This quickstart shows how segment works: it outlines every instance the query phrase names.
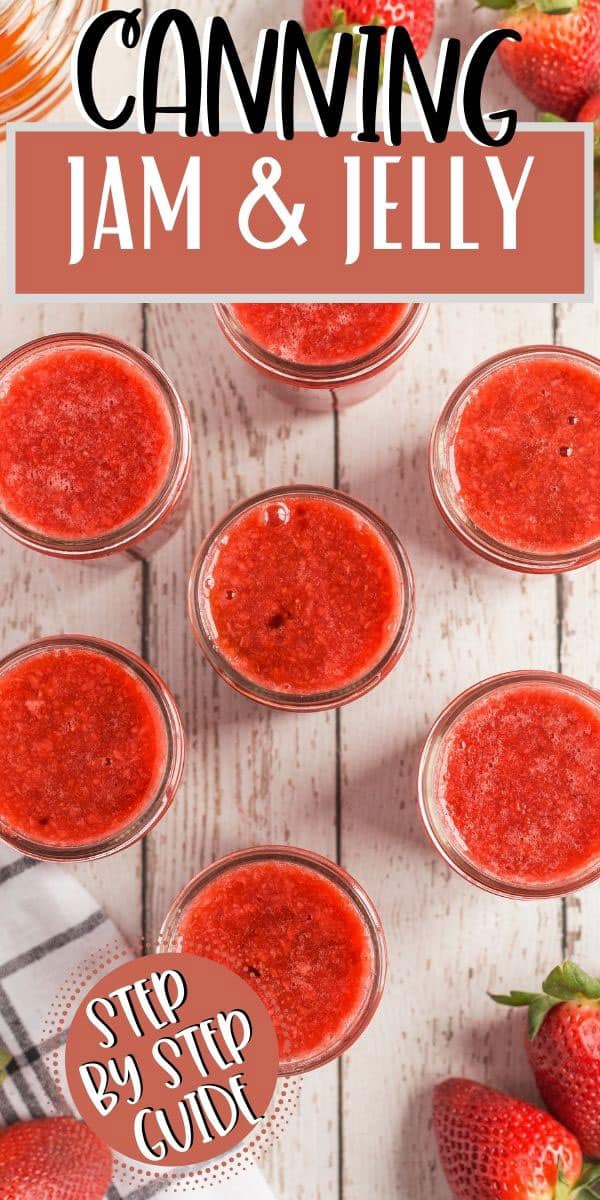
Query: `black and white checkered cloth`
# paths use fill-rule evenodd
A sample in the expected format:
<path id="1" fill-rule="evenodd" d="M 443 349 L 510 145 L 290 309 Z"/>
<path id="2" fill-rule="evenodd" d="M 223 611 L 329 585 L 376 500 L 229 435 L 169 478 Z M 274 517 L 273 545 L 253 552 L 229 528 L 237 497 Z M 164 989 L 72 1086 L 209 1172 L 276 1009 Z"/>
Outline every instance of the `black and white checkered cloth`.
<path id="1" fill-rule="evenodd" d="M 50 1007 L 67 980 L 89 956 L 102 951 L 108 945 L 122 944 L 125 956 L 127 948 L 119 932 L 86 889 L 79 882 L 57 866 L 18 856 L 0 843 L 0 1044 L 12 1055 L 4 1083 L 0 1087 L 0 1127 L 20 1121 L 68 1111 L 65 1099 L 57 1087 L 47 1061 L 57 1044 L 57 1037 L 43 1037 Z M 197 1191 L 202 1200 L 275 1200 L 257 1166 L 237 1178 Z M 157 1181 L 143 1185 L 111 1185 L 106 1200 L 146 1200 L 181 1195 L 177 1190 Z"/>

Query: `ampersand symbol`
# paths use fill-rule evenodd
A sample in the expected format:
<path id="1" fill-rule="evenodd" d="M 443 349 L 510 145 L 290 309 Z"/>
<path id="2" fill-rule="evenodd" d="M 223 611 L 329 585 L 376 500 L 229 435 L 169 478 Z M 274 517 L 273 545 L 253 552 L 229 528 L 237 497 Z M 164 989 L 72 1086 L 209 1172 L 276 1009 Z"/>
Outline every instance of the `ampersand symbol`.
<path id="1" fill-rule="evenodd" d="M 282 170 L 278 161 L 270 157 L 264 157 L 257 160 L 252 169 L 252 175 L 257 185 L 244 200 L 239 212 L 239 225 L 242 235 L 249 244 L 258 249 L 278 249 L 292 239 L 300 247 L 308 241 L 300 226 L 306 205 L 298 203 L 289 210 L 277 193 L 276 186 L 282 177 Z M 250 218 L 257 204 L 263 199 L 267 201 L 280 219 L 283 227 L 278 237 L 271 241 L 263 241 L 255 237 L 250 228 Z"/>

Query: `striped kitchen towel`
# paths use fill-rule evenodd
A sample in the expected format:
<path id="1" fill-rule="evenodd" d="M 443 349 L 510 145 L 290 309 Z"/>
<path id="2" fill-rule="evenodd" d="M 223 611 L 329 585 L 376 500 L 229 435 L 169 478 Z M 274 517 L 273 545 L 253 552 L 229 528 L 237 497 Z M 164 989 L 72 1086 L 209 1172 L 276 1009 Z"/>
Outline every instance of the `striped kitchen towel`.
<path id="1" fill-rule="evenodd" d="M 15 1122 L 69 1111 L 64 1097 L 58 1089 L 48 1064 L 58 1039 L 43 1035 L 50 1007 L 66 981 L 91 955 L 100 954 L 105 946 L 121 945 L 125 958 L 128 950 L 119 932 L 87 890 L 62 868 L 18 856 L 0 843 L 0 1044 L 12 1055 L 0 1093 L 0 1127 Z M 238 1177 L 197 1192 L 205 1200 L 273 1200 L 273 1195 L 257 1167 L 252 1167 Z M 143 1185 L 114 1183 L 107 1194 L 107 1200 L 146 1200 L 181 1195 L 177 1188 L 155 1181 Z"/>

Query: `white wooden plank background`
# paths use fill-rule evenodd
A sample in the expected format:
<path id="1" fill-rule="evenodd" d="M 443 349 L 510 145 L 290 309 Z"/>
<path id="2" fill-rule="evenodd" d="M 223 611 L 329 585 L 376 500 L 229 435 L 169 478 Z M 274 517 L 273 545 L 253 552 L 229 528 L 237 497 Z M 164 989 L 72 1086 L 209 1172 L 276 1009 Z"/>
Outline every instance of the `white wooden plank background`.
<path id="1" fill-rule="evenodd" d="M 306 1079 L 298 1114 L 264 1166 L 281 1200 L 412 1200 L 417 1196 L 448 1200 L 437 1166 L 429 1122 L 431 1083 L 449 1072 L 464 1072 L 532 1096 L 517 1017 L 493 1010 L 486 989 L 533 984 L 568 950 L 597 972 L 600 887 L 568 901 L 521 905 L 493 899 L 461 882 L 434 859 L 417 819 L 414 778 L 419 745 L 435 713 L 459 689 L 492 672 L 526 665 L 562 669 L 600 686 L 598 627 L 600 571 L 592 566 L 565 579 L 519 577 L 484 563 L 458 546 L 435 512 L 426 479 L 426 445 L 432 421 L 451 388 L 479 359 L 513 344 L 553 340 L 599 353 L 600 307 L 591 305 L 436 305 L 394 384 L 370 402 L 336 416 L 295 413 L 269 397 L 224 346 L 209 309 L 201 306 L 2 306 L 0 352 L 43 332 L 67 328 L 114 331 L 149 350 L 173 377 L 192 413 L 195 440 L 194 508 L 186 524 L 147 566 L 126 558 L 117 566 L 70 567 L 31 555 L 6 538 L 0 540 L 0 653 L 41 634 L 78 630 L 114 638 L 143 653 L 165 676 L 182 704 L 191 752 L 185 782 L 169 815 L 143 847 L 78 872 L 130 937 L 144 936 L 150 946 L 174 892 L 206 862 L 235 847 L 273 840 L 301 844 L 337 858 L 363 882 L 381 909 L 391 950 L 391 975 L 381 1011 L 368 1033 L 342 1062 Z M 418 617 L 406 657 L 378 690 L 338 714 L 273 714 L 237 696 L 218 681 L 194 647 L 184 608 L 187 576 L 197 543 L 216 517 L 233 501 L 260 488 L 294 480 L 337 484 L 381 510 L 405 541 L 416 572 Z M 259 29 L 299 10 L 278 0 L 195 1 L 184 6 L 199 20 L 219 10 L 229 20 L 241 46 L 249 53 Z M 433 49 L 451 31 L 471 40 L 491 19 L 460 0 L 440 1 Z M 496 69 L 489 84 L 489 109 L 517 100 L 507 79 Z M 116 51 L 110 76 L 121 92 L 134 65 Z M 532 116 L 528 105 L 518 104 L 522 120 Z M 68 103 L 59 116 L 74 116 Z"/>

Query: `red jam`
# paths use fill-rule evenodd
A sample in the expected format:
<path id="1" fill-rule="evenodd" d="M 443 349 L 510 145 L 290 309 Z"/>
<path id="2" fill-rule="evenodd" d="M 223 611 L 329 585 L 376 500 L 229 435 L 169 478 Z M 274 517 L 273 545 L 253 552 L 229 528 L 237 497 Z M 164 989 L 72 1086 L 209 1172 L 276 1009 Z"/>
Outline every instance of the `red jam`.
<path id="1" fill-rule="evenodd" d="M 143 512 L 159 493 L 167 477 L 173 450 L 173 426 L 157 384 L 141 367 L 108 350 L 91 347 L 49 349 L 36 354 L 8 375 L 0 390 L 0 505 L 7 515 L 24 526 L 52 538 L 75 540 L 98 537 L 121 527 Z"/>
<path id="2" fill-rule="evenodd" d="M 232 306 L 234 314 L 247 336 L 263 349 L 286 362 L 310 366 L 330 366 L 351 362 L 364 357 L 380 348 L 401 326 L 408 308 L 407 304 L 378 304 L 285 303 L 281 304 L 236 304 Z"/>
<path id="3" fill-rule="evenodd" d="M 472 864 L 501 881 L 512 884 L 555 885 L 573 878 L 600 859 L 600 708 L 556 685 L 543 685 L 531 682 L 506 686 L 472 703 L 453 726 L 442 747 L 435 789 L 448 827 L 450 838 Z"/>
<path id="4" fill-rule="evenodd" d="M 180 927 L 183 950 L 218 961 L 246 979 L 264 1001 L 276 1028 L 282 1060 L 292 1062 L 315 1056 L 340 1038 L 358 1015 L 365 1001 L 373 971 L 373 954 L 368 927 L 341 888 L 308 867 L 279 861 L 264 861 L 230 868 L 200 891 L 185 914 Z"/>
<path id="5" fill-rule="evenodd" d="M 145 686 L 125 667 L 105 654 L 84 648 L 44 649 L 9 668 L 0 677 L 0 820 L 7 830 L 44 845 L 74 847 L 110 837 L 138 817 L 154 797 L 165 767 L 166 738 L 158 707 Z"/>
<path id="6" fill-rule="evenodd" d="M 462 506 L 469 519 L 487 535 L 508 546 L 535 553 L 561 553 L 583 547 L 600 537 L 600 373 L 582 364 L 549 354 L 547 358 L 527 358 L 497 367 L 473 389 L 462 414 L 453 445 L 454 468 Z"/>
<path id="7" fill-rule="evenodd" d="M 241 675 L 265 688 L 308 695 L 335 690 L 361 678 L 383 658 L 399 628 L 403 588 L 396 562 L 382 537 L 370 523 L 337 501 L 299 494 L 257 504 L 234 519 L 215 548 L 204 584 L 209 621 L 219 651 Z"/>

